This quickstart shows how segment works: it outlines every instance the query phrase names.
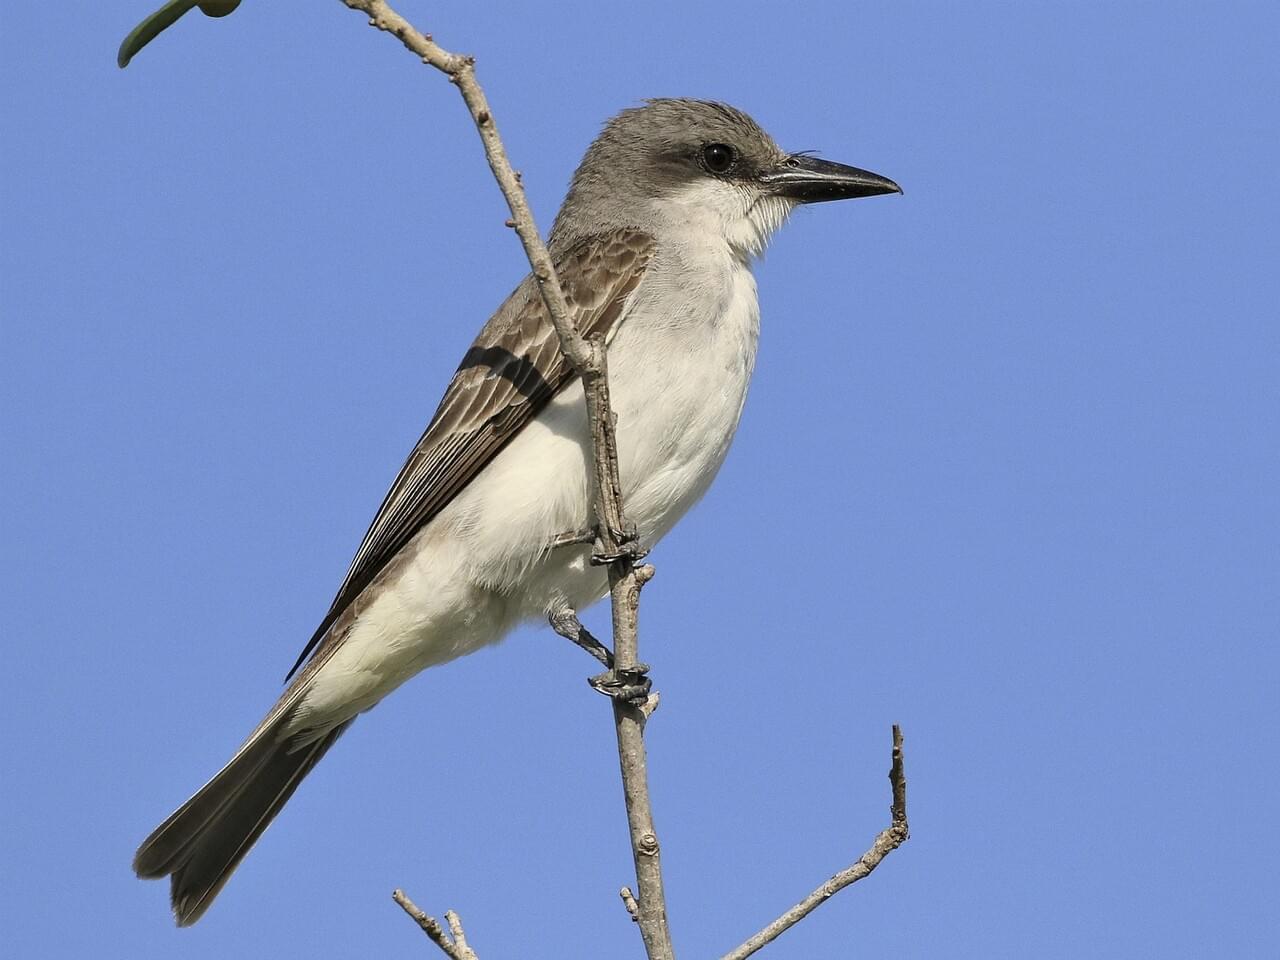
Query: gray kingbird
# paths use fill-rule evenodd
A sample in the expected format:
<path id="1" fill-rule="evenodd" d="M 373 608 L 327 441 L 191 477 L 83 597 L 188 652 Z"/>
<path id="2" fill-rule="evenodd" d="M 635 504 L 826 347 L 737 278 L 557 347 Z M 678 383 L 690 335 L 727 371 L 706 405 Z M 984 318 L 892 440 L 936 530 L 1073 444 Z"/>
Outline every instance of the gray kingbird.
<path id="1" fill-rule="evenodd" d="M 564 532 L 588 529 L 593 521 L 591 450 L 582 386 L 564 358 L 538 289 L 530 275 L 492 316 L 462 360 L 433 418 L 384 499 L 333 602 L 293 669 L 287 689 L 225 767 L 144 840 L 133 863 L 140 878 L 171 876 L 171 903 L 179 925 L 195 923 L 302 780 L 351 722 L 414 674 L 502 639 L 518 623 L 538 618 L 562 621 L 607 594 L 607 571 L 592 562 L 590 544 L 552 545 Z M 610 119 L 579 165 L 549 237 L 549 249 L 578 331 L 606 336 L 625 510 L 643 544 L 657 542 L 706 491 L 727 453 L 742 411 L 756 355 L 759 314 L 751 264 L 798 204 L 901 192 L 895 182 L 867 171 L 783 150 L 746 114 L 722 103 L 659 98 Z"/>

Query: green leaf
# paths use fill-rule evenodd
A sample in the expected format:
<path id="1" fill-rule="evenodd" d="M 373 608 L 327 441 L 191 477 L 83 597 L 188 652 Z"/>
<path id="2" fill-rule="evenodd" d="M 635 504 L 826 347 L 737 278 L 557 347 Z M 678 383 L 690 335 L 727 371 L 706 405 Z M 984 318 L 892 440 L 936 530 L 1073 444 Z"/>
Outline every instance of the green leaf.
<path id="1" fill-rule="evenodd" d="M 228 15 L 239 6 L 240 0 L 172 0 L 143 20 L 124 40 L 118 52 L 117 63 L 123 69 L 141 49 L 190 10 L 197 6 L 209 17 L 220 17 Z"/>

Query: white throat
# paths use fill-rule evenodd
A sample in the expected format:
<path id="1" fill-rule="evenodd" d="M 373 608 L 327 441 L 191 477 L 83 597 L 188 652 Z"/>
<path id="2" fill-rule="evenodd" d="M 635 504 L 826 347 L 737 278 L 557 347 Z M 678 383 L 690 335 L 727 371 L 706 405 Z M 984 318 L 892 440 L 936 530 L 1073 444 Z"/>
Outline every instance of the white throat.
<path id="1" fill-rule="evenodd" d="M 722 239 L 738 258 L 745 262 L 762 255 L 772 236 L 785 221 L 796 204 L 791 200 L 732 183 L 707 178 L 699 180 L 656 202 L 658 208 L 663 217 L 679 227 Z"/>

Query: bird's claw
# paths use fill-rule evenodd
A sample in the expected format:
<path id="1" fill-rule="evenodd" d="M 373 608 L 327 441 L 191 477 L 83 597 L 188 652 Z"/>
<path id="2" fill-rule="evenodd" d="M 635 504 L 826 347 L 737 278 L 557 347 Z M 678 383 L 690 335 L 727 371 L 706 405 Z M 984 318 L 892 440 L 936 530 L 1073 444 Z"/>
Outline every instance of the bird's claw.
<path id="1" fill-rule="evenodd" d="M 592 635 L 581 623 L 573 609 L 566 605 L 550 611 L 548 620 L 555 632 L 575 643 L 608 668 L 605 672 L 589 678 L 588 683 L 593 689 L 615 700 L 627 703 L 636 708 L 642 708 L 650 696 L 652 687 L 647 664 L 637 663 L 626 669 L 618 669 L 612 652 Z"/>
<path id="2" fill-rule="evenodd" d="M 649 548 L 641 543 L 638 530 L 633 523 L 628 522 L 626 529 L 615 535 L 617 550 L 610 551 L 605 549 L 601 538 L 597 535 L 594 542 L 591 558 L 592 565 L 605 566 L 621 560 L 626 560 L 632 565 L 637 564 L 649 554 Z"/>
<path id="3" fill-rule="evenodd" d="M 625 670 L 612 669 L 607 672 L 588 678 L 589 685 L 598 692 L 612 699 L 622 701 L 638 708 L 648 698 L 652 688 L 652 681 L 647 675 L 649 669 L 647 664 L 637 663 L 633 668 Z"/>

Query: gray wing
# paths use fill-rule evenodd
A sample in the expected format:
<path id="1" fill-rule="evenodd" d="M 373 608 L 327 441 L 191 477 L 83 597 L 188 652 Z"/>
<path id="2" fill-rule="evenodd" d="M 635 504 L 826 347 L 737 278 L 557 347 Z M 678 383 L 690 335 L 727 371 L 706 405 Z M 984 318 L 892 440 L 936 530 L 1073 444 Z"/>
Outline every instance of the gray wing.
<path id="1" fill-rule="evenodd" d="M 290 677 L 317 647 L 340 616 L 409 540 L 459 493 L 526 423 L 533 419 L 575 374 L 561 353 L 558 339 L 532 275 L 524 280 L 487 323 L 461 362 L 434 416 L 385 497 L 328 612 L 289 673 Z M 651 237 L 635 231 L 621 231 L 580 241 L 556 258 L 556 270 L 577 329 L 586 337 L 610 332 L 619 319 L 629 298 L 642 277 L 656 246 Z"/>

